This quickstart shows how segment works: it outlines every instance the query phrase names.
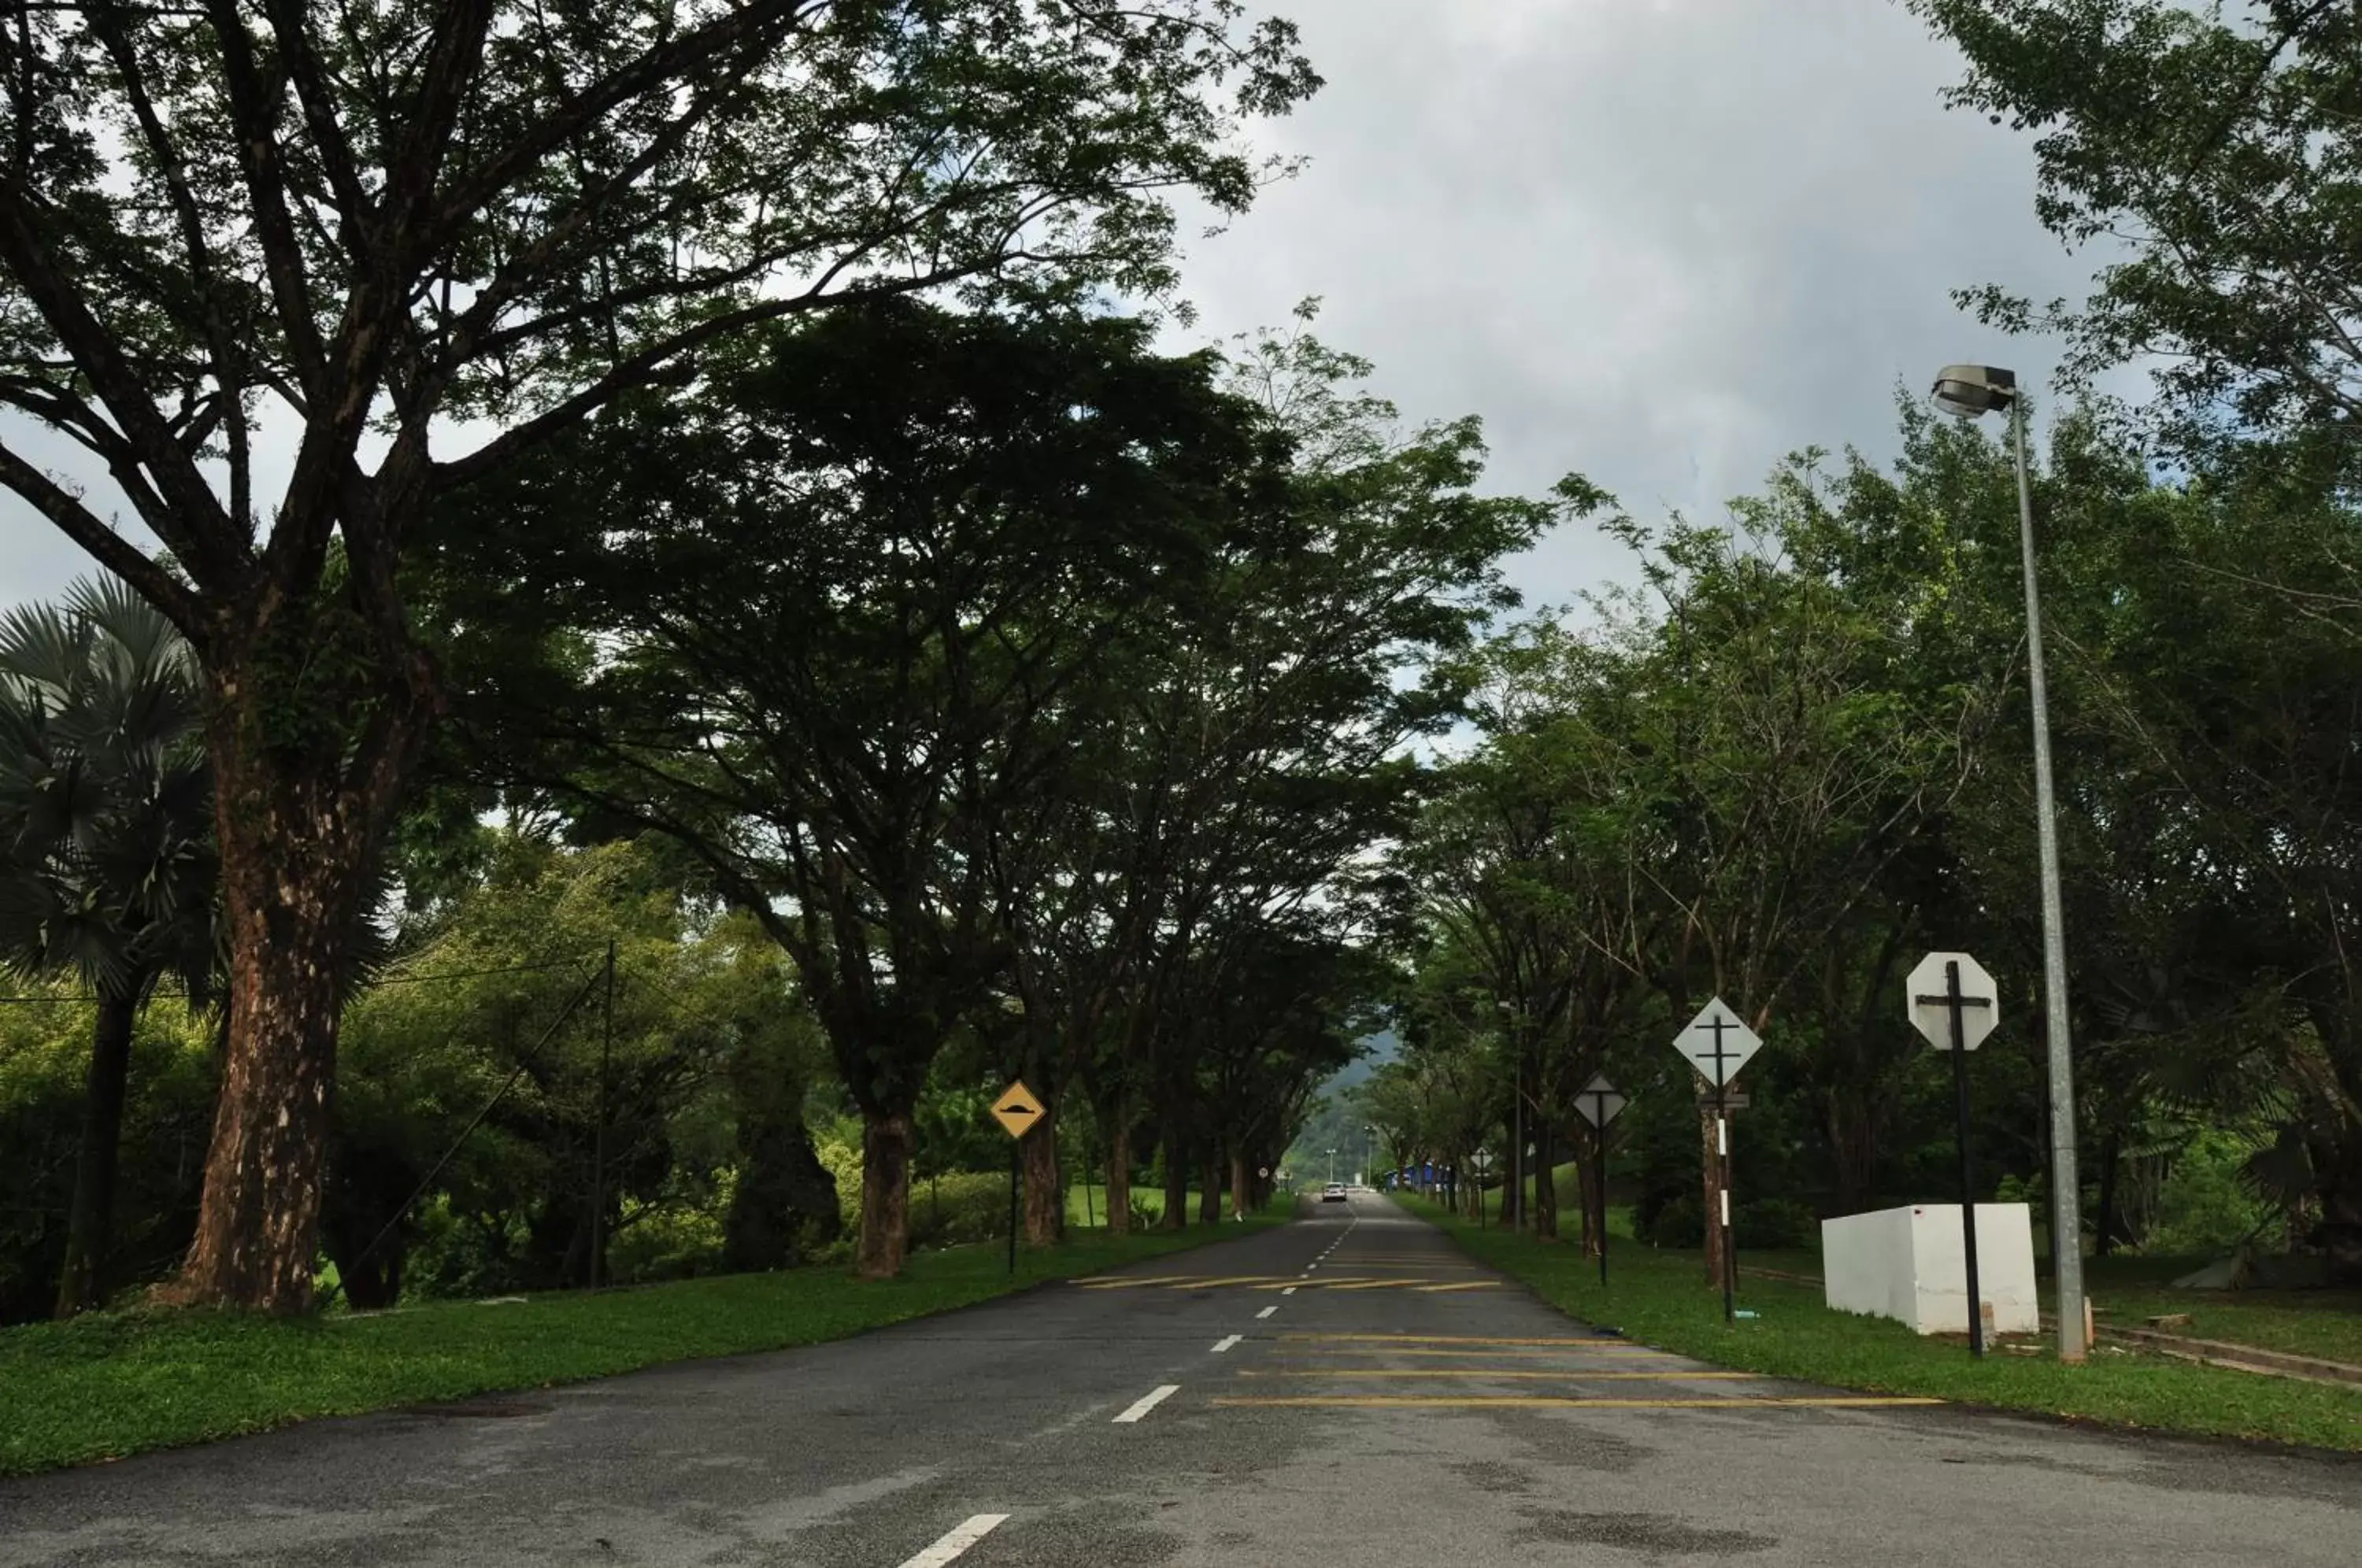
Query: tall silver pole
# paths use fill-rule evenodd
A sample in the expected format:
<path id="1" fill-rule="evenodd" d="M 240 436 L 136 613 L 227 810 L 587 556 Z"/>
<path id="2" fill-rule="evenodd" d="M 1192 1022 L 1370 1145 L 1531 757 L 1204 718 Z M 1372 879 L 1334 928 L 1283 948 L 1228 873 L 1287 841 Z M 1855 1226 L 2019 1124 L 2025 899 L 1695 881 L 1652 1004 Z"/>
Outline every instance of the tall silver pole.
<path id="1" fill-rule="evenodd" d="M 2032 507 L 2021 397 L 2012 397 L 2011 413 L 2020 502 L 2022 555 L 2026 612 L 2044 950 L 2045 1009 L 2050 1111 L 2053 1246 L 2057 1278 L 2058 1353 L 2062 1362 L 2078 1363 L 2086 1358 L 2080 1220 L 2080 1197 L 2061 890 Z"/>

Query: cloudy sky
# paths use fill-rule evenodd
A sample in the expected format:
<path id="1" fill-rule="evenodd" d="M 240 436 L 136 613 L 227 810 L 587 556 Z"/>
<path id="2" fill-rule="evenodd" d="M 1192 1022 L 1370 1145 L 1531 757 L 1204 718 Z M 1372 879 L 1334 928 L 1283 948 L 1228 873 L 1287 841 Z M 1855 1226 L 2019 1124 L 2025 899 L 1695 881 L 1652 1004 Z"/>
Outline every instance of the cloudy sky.
<path id="1" fill-rule="evenodd" d="M 1329 86 L 1293 118 L 1260 128 L 1258 145 L 1312 161 L 1218 239 L 1192 240 L 1186 277 L 1209 337 L 1284 323 L 1300 297 L 1323 296 L 1319 336 L 1376 362 L 1375 387 L 1416 420 L 1480 414 L 1496 453 L 1489 488 L 1538 493 L 1562 473 L 1579 469 L 1646 518 L 1673 508 L 1711 519 L 1788 451 L 1808 444 L 1892 451 L 1896 380 L 1923 387 L 1943 362 L 2009 363 L 2036 387 L 2051 373 L 2056 347 L 1990 335 L 1948 304 L 1949 288 L 1996 281 L 2041 298 L 2083 293 L 2092 259 L 2070 256 L 2035 223 L 2029 140 L 1938 103 L 1960 62 L 1893 0 L 1279 0 Z M 85 568 L 78 554 L 12 497 L 0 497 L 0 604 L 49 593 Z M 1626 567 L 1618 548 L 1586 533 L 1553 538 L 1514 571 L 1531 602 L 1558 602 Z"/>
<path id="2" fill-rule="evenodd" d="M 1257 140 L 1312 161 L 1219 239 L 1194 243 L 1187 276 L 1210 334 L 1281 323 L 1298 297 L 1323 296 L 1318 335 L 1376 362 L 1375 386 L 1416 419 L 1482 414 L 1494 452 L 1493 486 L 1535 494 L 1569 469 L 1585 473 L 1644 519 L 1672 509 L 1715 520 L 1787 452 L 1810 444 L 1893 454 L 1896 380 L 1921 389 L 1948 361 L 2001 362 L 2039 389 L 2054 370 L 2058 346 L 1992 334 L 1949 304 L 1949 290 L 1993 281 L 2041 299 L 2084 296 L 2094 258 L 2070 255 L 2035 222 L 2032 139 L 1942 105 L 1938 94 L 1962 74 L 1959 53 L 1892 0 L 1285 0 L 1327 89 Z M 1557 602 L 1625 568 L 1622 547 L 1586 532 L 1554 537 L 1514 572 L 1531 602 Z"/>

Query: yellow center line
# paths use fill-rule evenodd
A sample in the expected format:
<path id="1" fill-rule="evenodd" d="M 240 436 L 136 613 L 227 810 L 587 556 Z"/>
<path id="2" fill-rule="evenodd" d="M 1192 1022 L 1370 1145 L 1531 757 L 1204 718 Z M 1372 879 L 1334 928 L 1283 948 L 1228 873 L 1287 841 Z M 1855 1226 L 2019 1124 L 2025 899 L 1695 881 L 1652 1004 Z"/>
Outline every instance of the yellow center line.
<path id="1" fill-rule="evenodd" d="M 1254 1286 L 1265 1290 L 1285 1289 L 1294 1286 L 1308 1288 L 1329 1288 L 1350 1284 L 1371 1283 L 1359 1275 L 1344 1275 L 1310 1278 L 1297 1277 L 1282 1278 L 1272 1283 Z"/>
<path id="2" fill-rule="evenodd" d="M 1418 1278 L 1403 1279 L 1354 1279 L 1317 1282 L 1326 1288 L 1341 1290 L 1364 1290 L 1386 1288 L 1406 1288 L 1428 1285 L 1431 1282 Z"/>
<path id="3" fill-rule="evenodd" d="M 1497 1287 L 1500 1282 L 1493 1279 L 1431 1284 L 1421 1284 L 1415 1287 L 1421 1293 L 1448 1293 Z"/>
<path id="4" fill-rule="evenodd" d="M 1185 1283 L 1198 1276 L 1087 1276 L 1070 1279 L 1067 1283 L 1083 1287 L 1104 1289 Z"/>
<path id="5" fill-rule="evenodd" d="M 1762 1380 L 1766 1375 L 1730 1371 L 1687 1371 L 1677 1369 L 1643 1371 L 1565 1369 L 1540 1370 L 1489 1368 L 1323 1368 L 1297 1370 L 1242 1370 L 1234 1375 L 1241 1378 L 1429 1379 L 1581 1381 L 1705 1380 L 1719 1381 Z"/>
<path id="6" fill-rule="evenodd" d="M 1209 1403 L 1220 1408 L 1883 1408 L 1938 1406 L 1943 1400 L 1921 1397 L 1870 1397 L 1636 1398 L 1529 1396 L 1468 1397 L 1371 1396 L 1216 1397 Z"/>
<path id="7" fill-rule="evenodd" d="M 1286 1280 L 1286 1276 L 1264 1274 L 1252 1275 L 1201 1277 L 1186 1276 L 1172 1283 L 1172 1289 L 1187 1288 L 1198 1289 L 1255 1284 L 1263 1282 Z"/>
<path id="8" fill-rule="evenodd" d="M 1514 1345 L 1518 1346 L 1596 1345 L 1631 1346 L 1631 1341 L 1607 1336 L 1556 1337 L 1490 1337 L 1382 1333 L 1305 1333 L 1279 1335 L 1282 1340 L 1314 1342 L 1343 1342 L 1412 1345 Z"/>
<path id="9" fill-rule="evenodd" d="M 1518 1359 L 1539 1361 L 1564 1356 L 1582 1357 L 1600 1352 L 1620 1352 L 1610 1359 L 1626 1362 L 1637 1356 L 1671 1354 L 1642 1345 L 1605 1344 L 1572 1350 L 1506 1347 L 1487 1350 L 1466 1350 L 1410 1347 L 1379 1348 L 1296 1349 L 1286 1353 L 1320 1358 L 1368 1357 Z"/>

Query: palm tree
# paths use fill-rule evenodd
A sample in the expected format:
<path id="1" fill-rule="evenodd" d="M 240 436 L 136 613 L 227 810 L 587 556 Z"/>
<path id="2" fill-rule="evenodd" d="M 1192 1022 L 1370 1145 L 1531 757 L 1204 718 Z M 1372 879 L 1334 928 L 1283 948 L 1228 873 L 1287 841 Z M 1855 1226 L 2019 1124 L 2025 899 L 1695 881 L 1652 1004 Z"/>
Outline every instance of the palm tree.
<path id="1" fill-rule="evenodd" d="M 60 603 L 19 607 L 0 616 L 0 965 L 28 972 L 78 975 L 97 1000 L 83 1127 L 57 1315 L 65 1317 L 97 1304 L 108 1247 L 118 1148 L 137 1014 L 161 977 L 177 975 L 198 1002 L 208 997 L 216 968 L 218 876 L 196 662 L 187 644 L 166 620 L 114 578 L 75 583 Z"/>

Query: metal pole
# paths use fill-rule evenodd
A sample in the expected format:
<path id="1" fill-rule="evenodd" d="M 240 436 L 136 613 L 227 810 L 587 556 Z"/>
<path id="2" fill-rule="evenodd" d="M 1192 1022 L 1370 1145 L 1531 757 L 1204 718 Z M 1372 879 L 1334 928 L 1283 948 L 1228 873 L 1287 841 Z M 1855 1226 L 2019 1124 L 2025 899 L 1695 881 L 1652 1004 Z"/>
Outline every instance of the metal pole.
<path id="1" fill-rule="evenodd" d="M 1727 1086 L 1717 1084 L 1716 1116 L 1717 1149 L 1721 1169 L 1719 1221 L 1723 1238 L 1725 1260 L 1724 1292 L 1727 1325 L 1735 1323 L 1735 1296 L 1737 1269 L 1735 1256 L 1735 1231 L 1731 1223 L 1731 1167 L 1727 1102 Z"/>
<path id="2" fill-rule="evenodd" d="M 1013 1137 L 1010 1142 L 1011 1152 L 1008 1242 L 1008 1272 L 1013 1275 L 1016 1259 L 1020 1194 L 1021 1148 L 1021 1140 Z"/>
<path id="3" fill-rule="evenodd" d="M 1598 1233 L 1600 1284 L 1604 1289 L 1608 1282 L 1607 1249 L 1608 1242 L 1608 1209 L 1606 1179 L 1606 1123 L 1599 1121 L 1595 1127 L 1595 1186 L 1599 1220 Z M 1595 1096 L 1595 1112 L 1604 1110 L 1604 1096 Z"/>
<path id="4" fill-rule="evenodd" d="M 604 1203 L 603 1166 L 606 1133 L 609 1116 L 608 1099 L 612 1043 L 613 1006 L 615 982 L 616 941 L 609 939 L 606 960 L 605 994 L 602 1008 L 602 1052 L 597 1097 L 597 1123 L 594 1134 L 594 1164 L 591 1216 L 592 1231 L 588 1285 L 594 1290 L 599 1286 L 603 1258 Z"/>
<path id="5" fill-rule="evenodd" d="M 2045 1010 L 2050 1107 L 2052 1234 L 2057 1279 L 2058 1353 L 2062 1362 L 2080 1363 L 2086 1358 L 2076 1133 L 2061 891 L 2032 504 L 2025 448 L 2022 398 L 2014 396 L 2010 405 L 2019 492 L 2037 818 L 2040 890 L 2043 925 Z"/>
<path id="6" fill-rule="evenodd" d="M 1958 961 L 1947 961 L 1947 989 L 1955 1072 L 1958 1144 L 1970 1342 L 1972 1357 L 1981 1359 L 1985 1353 L 1970 1132 L 1969 1093 L 1961 988 Z"/>

